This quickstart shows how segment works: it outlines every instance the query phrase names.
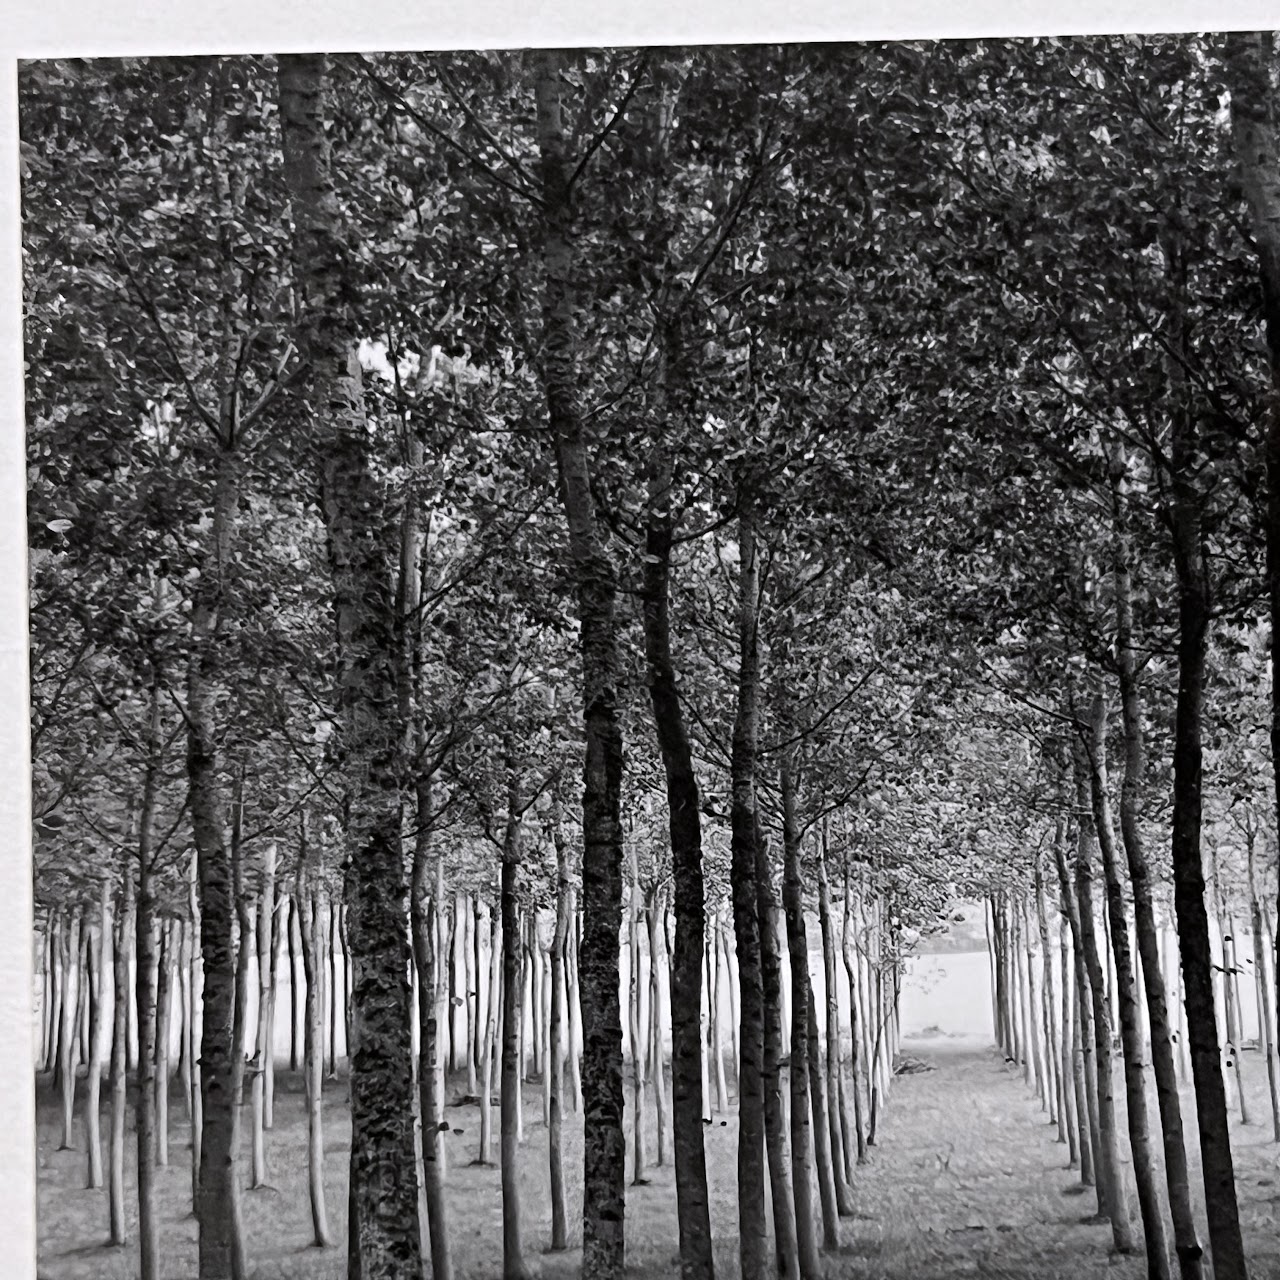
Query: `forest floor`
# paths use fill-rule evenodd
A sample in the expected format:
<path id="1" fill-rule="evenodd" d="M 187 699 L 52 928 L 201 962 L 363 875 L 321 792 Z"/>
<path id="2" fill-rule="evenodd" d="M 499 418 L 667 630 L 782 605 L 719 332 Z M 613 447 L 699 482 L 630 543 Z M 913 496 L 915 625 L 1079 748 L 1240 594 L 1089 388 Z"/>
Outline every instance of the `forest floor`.
<path id="1" fill-rule="evenodd" d="M 1091 1221 L 1095 1200 L 1066 1166 L 1066 1151 L 1016 1070 L 980 1041 L 958 1037 L 908 1041 L 903 1050 L 935 1068 L 897 1078 L 876 1146 L 855 1180 L 856 1215 L 841 1222 L 842 1250 L 825 1258 L 831 1280 L 941 1280 L 964 1274 L 1010 1280 L 1137 1280 L 1146 1274 L 1142 1258 L 1111 1253 L 1109 1227 Z M 275 1128 L 268 1135 L 269 1189 L 244 1192 L 244 1217 L 251 1276 L 261 1280 L 336 1280 L 345 1275 L 345 1250 L 311 1248 L 305 1164 L 305 1125 L 300 1077 L 282 1072 L 277 1085 Z M 39 1227 L 41 1280 L 124 1280 L 137 1274 L 134 1252 L 106 1247 L 106 1192 L 84 1190 L 84 1150 L 57 1151 L 60 1127 L 56 1102 L 43 1079 L 39 1089 Z M 448 1176 L 450 1227 L 457 1280 L 488 1280 L 500 1272 L 501 1242 L 499 1185 L 497 1168 L 470 1165 L 479 1131 L 477 1107 L 457 1106 L 447 1112 L 452 1129 Z M 1280 1166 L 1265 1105 L 1262 1063 L 1251 1060 L 1255 1121 L 1232 1128 L 1246 1245 L 1257 1280 L 1280 1279 Z M 581 1253 L 549 1254 L 549 1196 L 540 1086 L 528 1085 L 525 1094 L 526 1137 L 521 1163 L 526 1248 L 532 1271 L 543 1280 L 577 1277 Z M 649 1185 L 627 1188 L 628 1275 L 647 1279 L 677 1275 L 674 1177 L 670 1165 L 649 1169 Z M 196 1275 L 196 1230 L 191 1212 L 188 1132 L 181 1097 L 174 1090 L 169 1167 L 159 1171 L 162 1280 L 185 1280 Z M 705 1130 L 718 1274 L 736 1275 L 735 1122 L 726 1114 Z M 349 1131 L 340 1079 L 326 1088 L 326 1176 L 330 1225 L 336 1240 L 345 1239 L 345 1189 Z M 565 1124 L 567 1193 L 572 1225 L 580 1202 L 581 1131 L 571 1114 Z M 1183 1114 L 1194 1162 L 1194 1110 L 1187 1096 Z"/>

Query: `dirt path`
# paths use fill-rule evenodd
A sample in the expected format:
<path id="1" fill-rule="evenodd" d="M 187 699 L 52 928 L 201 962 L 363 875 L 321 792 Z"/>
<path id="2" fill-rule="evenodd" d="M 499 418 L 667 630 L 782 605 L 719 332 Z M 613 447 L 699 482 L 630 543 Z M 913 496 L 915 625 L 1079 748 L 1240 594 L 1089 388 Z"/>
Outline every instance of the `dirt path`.
<path id="1" fill-rule="evenodd" d="M 942 1280 L 967 1275 L 1006 1280 L 1145 1280 L 1144 1259 L 1110 1255 L 1110 1227 L 1088 1221 L 1096 1202 L 1066 1167 L 1066 1150 L 1016 1071 L 984 1041 L 937 1038 L 906 1043 L 905 1051 L 934 1065 L 934 1071 L 898 1077 L 871 1162 L 856 1171 L 856 1218 L 841 1221 L 842 1251 L 823 1258 L 827 1280 Z M 276 1127 L 268 1137 L 269 1190 L 245 1193 L 244 1210 L 251 1280 L 345 1280 L 345 1249 L 311 1249 L 305 1175 L 305 1116 L 300 1078 L 291 1076 L 278 1081 Z M 59 1151 L 58 1103 L 46 1086 L 40 1092 L 39 1224 L 43 1280 L 129 1280 L 137 1274 L 134 1251 L 105 1248 L 106 1193 L 84 1190 L 84 1150 Z M 457 1280 L 489 1280 L 500 1271 L 501 1227 L 498 1170 L 473 1165 L 479 1118 L 473 1106 L 450 1106 L 449 1214 Z M 1269 1124 L 1232 1125 L 1241 1209 L 1253 1280 L 1280 1280 L 1279 1172 Z M 674 1176 L 670 1165 L 650 1168 L 648 1184 L 627 1191 L 627 1273 L 630 1280 L 669 1280 L 678 1273 Z M 527 1257 L 537 1280 L 579 1280 L 581 1249 L 550 1255 L 546 1131 L 540 1122 L 541 1090 L 533 1084 L 526 1089 L 526 1138 L 520 1160 Z M 193 1280 L 196 1273 L 196 1232 L 191 1210 L 186 1124 L 177 1098 L 172 1103 L 171 1165 L 157 1176 L 164 1280 Z M 737 1277 L 736 1123 L 732 1109 L 704 1129 L 718 1278 Z M 344 1081 L 326 1087 L 326 1177 L 331 1226 L 340 1240 L 345 1232 L 347 1136 Z M 566 1123 L 566 1173 L 572 1237 L 578 1237 L 581 1147 L 579 1117 Z M 1253 1055 L 1245 1067 L 1256 1091 L 1255 1115 L 1264 1115 L 1265 1071 Z M 1183 1102 L 1195 1183 L 1194 1109 L 1188 1092 Z M 131 1133 L 126 1155 L 131 1183 L 134 1155 Z M 130 1234 L 135 1209 L 129 1187 Z"/>
<path id="2" fill-rule="evenodd" d="M 936 1070 L 898 1078 L 873 1160 L 859 1172 L 856 1188 L 858 1218 L 843 1228 L 848 1243 L 840 1260 L 832 1259 L 829 1274 L 850 1280 L 940 1280 L 966 1274 L 1005 1280 L 1094 1280 L 1138 1280 L 1146 1275 L 1145 1258 L 1112 1254 L 1110 1226 L 1093 1220 L 1097 1201 L 1067 1166 L 1066 1147 L 1056 1142 L 1056 1130 L 1022 1081 L 1021 1071 L 1005 1064 L 992 1048 L 969 1041 L 932 1040 L 907 1044 L 903 1050 L 933 1064 Z M 1280 1277 L 1275 1248 L 1274 1151 L 1249 1142 L 1236 1152 L 1246 1241 L 1257 1276 Z M 1193 1110 L 1189 1138 L 1194 1145 Z"/>

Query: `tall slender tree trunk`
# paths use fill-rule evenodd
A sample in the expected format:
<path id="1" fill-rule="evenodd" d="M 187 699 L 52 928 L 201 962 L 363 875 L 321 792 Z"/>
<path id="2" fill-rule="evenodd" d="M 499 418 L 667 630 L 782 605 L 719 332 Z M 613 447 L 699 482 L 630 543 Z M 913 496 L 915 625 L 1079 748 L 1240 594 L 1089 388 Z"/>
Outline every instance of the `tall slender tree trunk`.
<path id="1" fill-rule="evenodd" d="M 86 1187 L 95 1189 L 103 1186 L 103 1170 L 100 1113 L 102 1071 L 110 1042 L 111 1025 L 105 1017 L 105 989 L 107 976 L 113 972 L 112 915 L 109 883 L 104 877 L 99 890 L 98 928 L 93 943 L 89 964 L 97 973 L 98 995 L 89 1056 L 85 1107 L 87 1167 Z"/>
<path id="2" fill-rule="evenodd" d="M 332 1243 L 329 1231 L 324 1181 L 323 1098 L 323 1028 L 318 969 L 321 961 L 318 892 L 311 881 L 305 814 L 300 823 L 300 853 L 296 892 L 294 898 L 305 989 L 304 1002 L 303 1065 L 307 1118 L 307 1154 L 308 1192 L 312 1226 L 312 1244 L 317 1247 L 327 1247 Z"/>
<path id="3" fill-rule="evenodd" d="M 784 867 L 783 894 L 790 962 L 792 1026 L 789 1083 L 791 1106 L 790 1123 L 798 1265 L 802 1280 L 812 1280 L 821 1275 L 813 1195 L 815 1172 L 811 1118 L 807 1015 L 809 982 L 808 947 L 803 911 L 803 884 L 801 875 L 798 838 L 795 827 L 793 786 L 790 761 L 784 761 L 782 773 Z"/>
<path id="4" fill-rule="evenodd" d="M 1168 1240 L 1157 1178 L 1156 1160 L 1150 1139 L 1141 1023 L 1120 868 L 1111 809 L 1109 774 L 1106 757 L 1108 718 L 1105 697 L 1100 689 L 1092 699 L 1088 745 L 1094 825 L 1102 856 L 1107 908 L 1115 960 L 1116 982 L 1126 1088 L 1126 1111 L 1132 1159 L 1144 1237 L 1149 1280 L 1169 1280 Z"/>
<path id="5" fill-rule="evenodd" d="M 523 944 L 517 895 L 521 855 L 515 776 L 508 761 L 508 811 L 503 843 L 500 893 L 502 925 L 502 1018 L 500 1167 L 501 1171 L 504 1280 L 527 1280 L 529 1273 L 523 1254 L 518 1154 L 517 1095 L 521 1087 L 520 1005 L 522 993 L 520 952 Z"/>
<path id="6" fill-rule="evenodd" d="M 115 1247 L 127 1244 L 125 1198 L 125 1139 L 127 1116 L 127 1044 L 129 967 L 127 941 L 133 904 L 133 873 L 127 856 L 123 861 L 119 908 L 114 922 L 112 967 L 114 992 L 113 1034 L 109 1080 L 111 1125 L 108 1174 L 110 1241 Z"/>
<path id="7" fill-rule="evenodd" d="M 1106 995 L 1105 957 L 1098 943 L 1093 900 L 1093 851 L 1098 835 L 1090 801 L 1089 767 L 1081 749 L 1076 758 L 1077 848 L 1075 885 L 1079 910 L 1079 935 L 1088 976 L 1092 1006 L 1098 1099 L 1099 1157 L 1097 1175 L 1101 1201 L 1112 1225 L 1113 1245 L 1117 1252 L 1130 1252 L 1134 1247 L 1127 1192 L 1120 1156 L 1114 1097 L 1113 1038 L 1109 1002 Z"/>
<path id="8" fill-rule="evenodd" d="M 1073 1066 L 1076 1082 L 1077 1108 L 1081 1121 L 1081 1182 L 1096 1187 L 1099 1217 L 1110 1217 L 1109 1187 L 1102 1166 L 1099 1107 L 1098 1075 L 1095 1065 L 1095 1041 L 1093 1017 L 1093 1003 L 1082 938 L 1081 914 L 1066 856 L 1066 825 L 1060 821 L 1055 828 L 1054 852 L 1059 878 L 1063 913 L 1069 926 L 1072 940 L 1072 969 L 1074 973 L 1073 1030 L 1074 1051 Z"/>
<path id="9" fill-rule="evenodd" d="M 764 1018 L 762 1081 L 764 1093 L 765 1132 L 775 1239 L 775 1251 L 779 1273 L 794 1280 L 799 1276 L 793 1191 L 782 1091 L 782 970 L 779 949 L 778 910 L 764 837 L 757 817 L 755 838 L 758 918 L 760 926 L 762 987 Z"/>
<path id="10" fill-rule="evenodd" d="M 431 851 L 431 830 L 434 814 L 431 779 L 420 776 L 416 789 L 416 834 L 414 839 L 411 888 L 411 916 L 413 949 L 417 978 L 417 1000 L 420 1035 L 417 1074 L 418 1104 L 420 1113 L 423 1178 L 433 1280 L 449 1280 L 453 1272 L 448 1229 L 442 1164 L 443 1134 L 437 1082 L 440 1053 L 440 1002 L 437 997 L 438 959 L 434 933 L 439 921 L 439 899 L 433 892 L 436 880 Z"/>
<path id="11" fill-rule="evenodd" d="M 1112 578 L 1116 627 L 1116 653 L 1124 737 L 1124 766 L 1120 797 L 1120 829 L 1133 896 L 1135 931 L 1143 974 L 1149 1024 L 1152 1061 L 1161 1126 L 1165 1176 L 1181 1280 L 1202 1280 L 1203 1252 L 1198 1239 L 1192 1201 L 1166 987 L 1148 863 L 1140 824 L 1140 801 L 1146 766 L 1138 665 L 1133 639 L 1131 545 L 1129 540 L 1126 483 L 1127 464 L 1122 446 L 1115 448 L 1110 459 L 1114 533 Z"/>
<path id="12" fill-rule="evenodd" d="M 762 922 L 758 914 L 756 842 L 756 763 L 758 728 L 759 666 L 758 634 L 760 599 L 759 569 L 754 509 L 748 488 L 739 492 L 739 559 L 738 618 L 740 665 L 731 756 L 731 857 L 730 878 L 739 979 L 741 1076 L 739 1080 L 738 1205 L 741 1280 L 763 1280 L 768 1272 L 765 1187 L 764 1000 L 761 953 Z"/>
<path id="13" fill-rule="evenodd" d="M 1214 1002 L 1210 940 L 1201 849 L 1203 765 L 1202 743 L 1207 643 L 1211 612 L 1209 572 L 1204 555 L 1201 502 L 1195 479 L 1202 463 L 1197 427 L 1189 411 L 1178 405 L 1172 416 L 1170 448 L 1170 515 L 1178 589 L 1177 691 L 1174 726 L 1172 844 L 1174 900 L 1210 1240 L 1215 1280 L 1245 1280 L 1248 1274 L 1241 1233 Z M 1173 349 L 1179 352 L 1183 344 L 1181 291 L 1186 270 L 1181 247 L 1173 237 L 1166 247 L 1171 266 Z"/>
<path id="14" fill-rule="evenodd" d="M 352 1120 L 350 1256 L 361 1280 L 390 1280 L 419 1272 L 421 1251 L 414 1135 L 414 1079 L 411 1038 L 408 915 L 401 837 L 406 764 L 399 701 L 400 627 L 391 586 L 396 553 L 387 544 L 386 498 L 374 468 L 356 345 L 350 230 L 334 194 L 326 120 L 326 67 L 323 55 L 289 55 L 278 60 L 285 182 L 292 212 L 295 277 L 300 296 L 299 353 L 308 367 L 307 428 L 319 457 L 338 637 L 337 718 L 348 783 L 344 905 L 348 915 L 347 967 L 351 976 L 348 1045 Z"/>
<path id="15" fill-rule="evenodd" d="M 489 979 L 485 1037 L 482 1051 L 480 1113 L 481 1131 L 477 1163 L 484 1166 L 491 1163 L 492 1145 L 492 1094 L 494 1061 L 498 1051 L 501 1012 L 503 955 L 501 935 L 500 907 L 490 915 Z"/>
<path id="16" fill-rule="evenodd" d="M 1272 385 L 1265 413 L 1264 459 L 1267 499 L 1264 519 L 1266 550 L 1266 583 L 1270 618 L 1271 694 L 1270 737 L 1275 808 L 1280 819 L 1280 650 L 1280 132 L 1276 112 L 1278 60 L 1274 33 L 1234 33 L 1226 37 L 1226 68 L 1231 97 L 1232 133 L 1256 251 Z M 1226 1222 L 1219 1231 L 1228 1237 L 1232 1268 L 1244 1265 L 1236 1261 L 1235 1236 Z M 1215 1170 L 1215 1199 L 1225 1193 L 1225 1167 Z M 1273 968 L 1280 982 L 1280 935 L 1278 931 Z M 1218 1241 L 1210 1230 L 1216 1269 Z M 1280 1019 L 1280 994 L 1274 1012 Z M 1276 906 L 1280 909 L 1280 881 Z"/>
<path id="17" fill-rule="evenodd" d="M 549 1166 L 552 1218 L 551 1250 L 562 1252 L 568 1245 L 563 1164 L 563 1146 L 564 1034 L 566 986 L 565 953 L 569 932 L 570 895 L 568 851 L 557 808 L 554 813 L 552 834 L 556 855 L 555 925 L 550 952 L 551 973 L 550 1052 Z"/>
<path id="18" fill-rule="evenodd" d="M 583 801 L 583 924 L 578 977 L 582 1000 L 584 1145 L 583 1270 L 595 1280 L 620 1280 L 624 1268 L 625 1152 L 618 937 L 622 900 L 621 776 L 623 759 L 616 630 L 614 569 L 597 524 L 590 458 L 579 407 L 578 340 L 576 330 L 576 252 L 573 236 L 572 167 L 566 135 L 563 74 L 569 58 L 561 52 L 534 54 L 537 131 L 541 165 L 544 289 L 542 371 L 578 603 L 583 669 L 583 704 L 586 742 Z"/>
<path id="19" fill-rule="evenodd" d="M 172 1032 L 172 1015 L 177 956 L 176 920 L 162 919 L 159 923 L 158 939 L 159 945 L 156 1019 L 155 1060 L 156 1136 L 156 1162 L 159 1167 L 168 1167 L 170 1070 L 171 1064 L 170 1047 Z"/>
<path id="20" fill-rule="evenodd" d="M 647 1185 L 647 1147 L 644 1124 L 646 1111 L 645 1048 L 642 1020 L 641 929 L 641 891 L 639 882 L 636 844 L 633 838 L 630 844 L 630 883 L 628 907 L 629 987 L 629 1038 L 632 1063 L 633 1185 Z"/>
<path id="21" fill-rule="evenodd" d="M 157 958 L 155 950 L 156 918 L 154 825 L 160 783 L 162 742 L 161 701 L 162 674 L 153 666 L 149 695 L 150 706 L 146 745 L 147 756 L 138 825 L 138 874 L 134 921 L 134 946 L 136 958 L 134 980 L 138 1025 L 138 1060 L 136 1121 L 140 1264 L 141 1280 L 157 1280 L 159 1260 L 159 1228 L 155 1189 L 156 1148 Z"/>
<path id="22" fill-rule="evenodd" d="M 77 1021 L 77 996 L 80 983 L 77 979 L 81 922 L 79 912 L 71 911 L 59 935 L 60 1021 L 57 1058 L 57 1081 L 61 1095 L 62 1133 L 59 1150 L 68 1150 L 74 1147 L 74 1116 L 75 1086 L 79 1053 Z"/>

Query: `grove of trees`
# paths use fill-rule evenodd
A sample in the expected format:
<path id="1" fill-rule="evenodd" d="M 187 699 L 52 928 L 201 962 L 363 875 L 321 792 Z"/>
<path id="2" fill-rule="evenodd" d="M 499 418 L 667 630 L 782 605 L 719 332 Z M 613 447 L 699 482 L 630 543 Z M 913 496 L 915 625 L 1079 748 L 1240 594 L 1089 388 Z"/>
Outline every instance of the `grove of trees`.
<path id="1" fill-rule="evenodd" d="M 583 1277 L 624 1275 L 627 1209 L 654 1164 L 674 1166 L 680 1275 L 707 1280 L 717 1271 L 703 1132 L 730 1109 L 737 1121 L 737 1272 L 810 1279 L 854 1229 L 855 1192 L 893 1088 L 905 961 L 967 901 L 987 911 L 996 1040 L 1037 1089 L 1121 1253 L 1144 1248 L 1150 1277 L 1247 1277 L 1230 1120 L 1243 1107 L 1241 982 L 1253 981 L 1272 1115 L 1280 1142 L 1276 1044 L 1280 696 L 1271 675 L 1280 592 L 1280 48 L 1271 34 L 844 45 L 44 61 L 21 67 L 39 1066 L 60 1105 L 62 1145 L 83 1150 L 110 1245 L 136 1247 L 142 1280 L 165 1276 L 155 1172 L 171 1162 L 169 1107 L 188 1117 L 199 1280 L 243 1280 L 253 1266 L 243 1198 L 269 1185 L 278 1072 L 304 1080 L 309 1207 L 316 1246 L 343 1248 L 351 1280 L 452 1275 L 450 1164 L 497 1162 L 504 1216 L 484 1266 L 512 1280 L 530 1275 L 520 1195 L 525 1127 L 546 1123 L 553 1250 L 580 1244 Z M 324 1173 L 326 1080 L 343 1072 L 352 1123 L 344 1243 Z M 566 1126 L 581 1128 L 581 1202 L 566 1195 Z M 480 1106 L 479 1134 L 451 1132 L 449 1090 Z M 524 1114 L 528 1081 L 542 1088 L 542 1117 Z"/>

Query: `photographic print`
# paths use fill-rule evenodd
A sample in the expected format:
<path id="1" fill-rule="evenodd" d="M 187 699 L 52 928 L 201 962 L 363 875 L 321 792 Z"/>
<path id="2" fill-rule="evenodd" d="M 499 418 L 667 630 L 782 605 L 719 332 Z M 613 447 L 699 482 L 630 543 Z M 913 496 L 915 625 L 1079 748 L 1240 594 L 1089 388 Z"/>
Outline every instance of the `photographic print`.
<path id="1" fill-rule="evenodd" d="M 42 1280 L 549 1280 L 663 1277 L 813 1280 L 1242 1280 L 1280 1277 L 1277 933 L 1280 718 L 1272 671 L 1280 593 L 1280 43 L 1268 32 L 509 50 L 30 58 L 18 66 L 34 900 L 28 940 L 39 1274 Z"/>

